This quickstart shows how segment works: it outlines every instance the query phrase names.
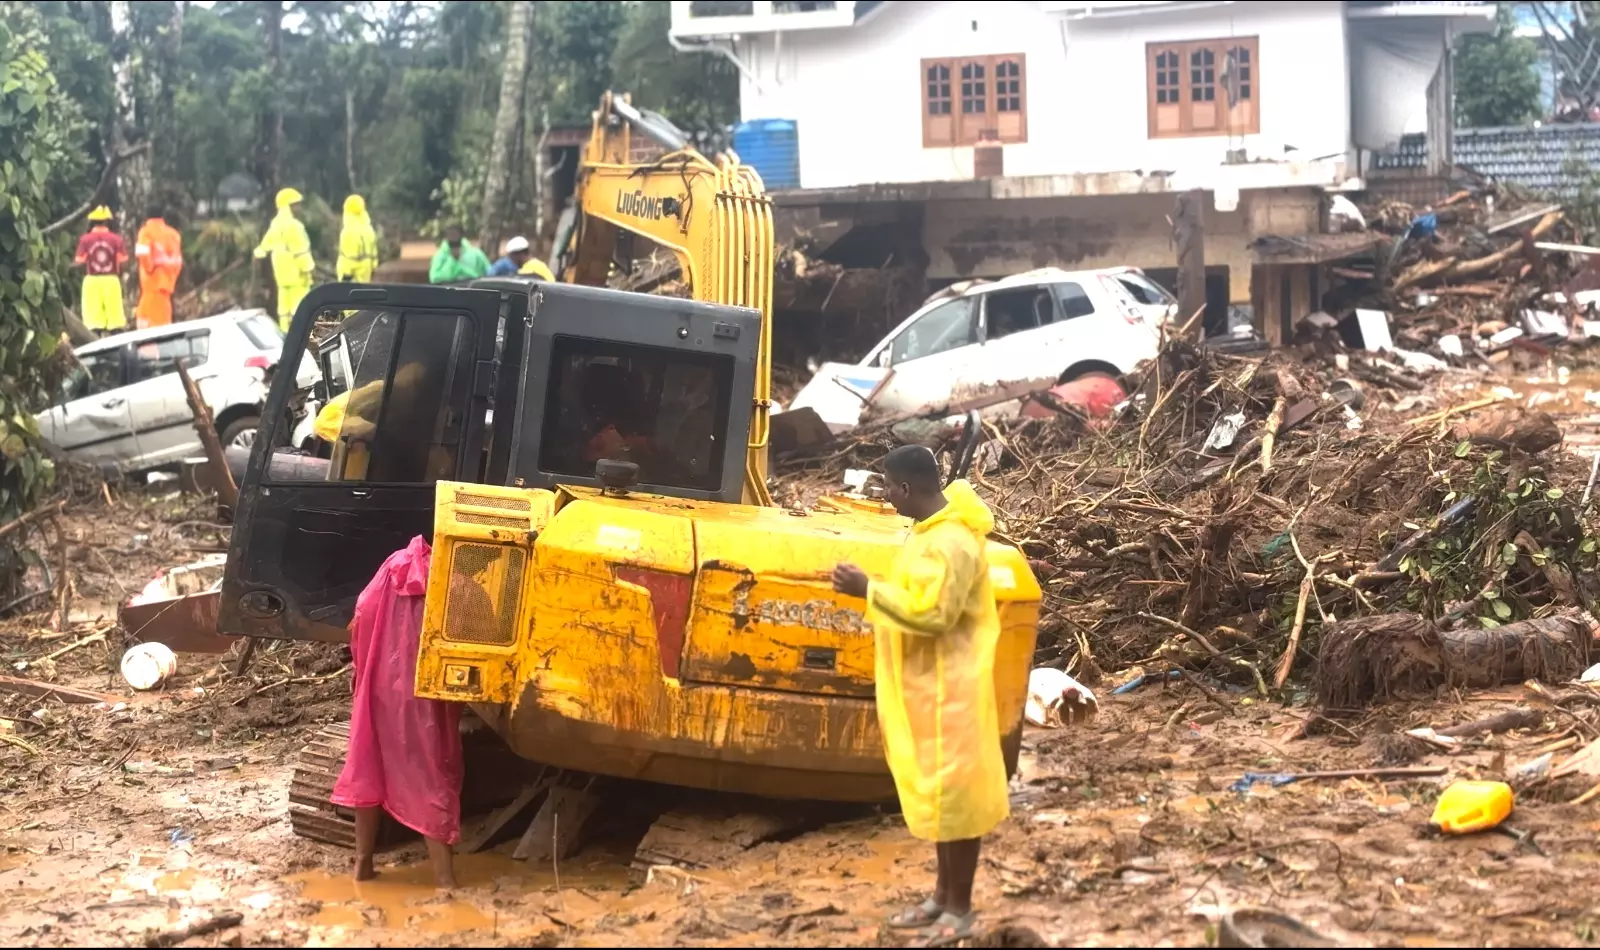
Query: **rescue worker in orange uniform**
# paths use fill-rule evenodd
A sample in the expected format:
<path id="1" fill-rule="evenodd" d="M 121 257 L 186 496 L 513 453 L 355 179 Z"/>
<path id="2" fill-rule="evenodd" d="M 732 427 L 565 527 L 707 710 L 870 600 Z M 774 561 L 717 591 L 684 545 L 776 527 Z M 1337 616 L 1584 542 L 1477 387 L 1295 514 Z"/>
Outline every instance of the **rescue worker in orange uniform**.
<path id="1" fill-rule="evenodd" d="M 101 336 L 127 329 L 119 271 L 129 261 L 125 245 L 121 236 L 109 228 L 113 215 L 109 208 L 103 205 L 93 209 L 87 216 L 91 229 L 79 238 L 73 263 L 84 268 L 82 287 L 82 317 L 87 329 Z"/>
<path id="2" fill-rule="evenodd" d="M 139 264 L 140 286 L 140 298 L 135 313 L 138 328 L 167 325 L 172 322 L 172 297 L 183 266 L 181 234 L 165 221 L 162 212 L 157 208 L 139 230 L 135 251 Z"/>

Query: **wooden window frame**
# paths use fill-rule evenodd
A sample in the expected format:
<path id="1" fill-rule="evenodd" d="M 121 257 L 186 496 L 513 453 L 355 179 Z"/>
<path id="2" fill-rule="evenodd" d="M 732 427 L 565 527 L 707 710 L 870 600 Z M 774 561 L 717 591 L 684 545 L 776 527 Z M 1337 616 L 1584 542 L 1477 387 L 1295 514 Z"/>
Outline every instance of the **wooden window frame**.
<path id="1" fill-rule="evenodd" d="M 921 59 L 919 75 L 920 100 L 924 148 L 939 148 L 971 146 L 978 142 L 982 131 L 992 129 L 1003 144 L 1025 144 L 1027 139 L 1028 83 L 1025 53 L 967 57 L 939 57 Z M 983 83 L 982 96 L 983 109 L 979 112 L 963 112 L 964 98 L 962 94 L 963 68 L 975 66 L 982 68 L 982 78 L 970 80 Z M 1006 79 L 1018 83 L 1014 95 L 1008 90 L 1003 96 L 997 88 L 999 67 L 1006 63 L 1015 64 L 1018 75 Z M 1016 115 L 1015 129 L 1002 130 L 998 107 L 1002 99 L 1015 101 L 1018 108 L 1005 110 Z M 946 116 L 948 120 L 948 133 L 940 133 L 936 127 Z M 941 68 L 947 71 L 938 78 L 930 77 L 930 70 Z M 933 102 L 938 102 L 945 111 L 931 112 Z M 938 88 L 938 97 L 930 96 L 930 88 Z"/>
<path id="2" fill-rule="evenodd" d="M 1260 133 L 1261 100 L 1259 36 L 1242 36 L 1192 41 L 1147 43 L 1146 50 L 1147 114 L 1148 138 L 1155 139 L 1251 135 Z M 1240 102 L 1227 106 L 1224 79 L 1229 52 L 1236 49 L 1248 54 L 1248 74 L 1239 81 L 1241 88 Z M 1200 84 L 1213 98 L 1205 102 L 1219 102 L 1220 121 L 1214 126 L 1202 126 L 1197 121 L 1195 72 L 1199 67 L 1211 70 L 1209 83 Z M 1174 88 L 1167 83 L 1173 71 L 1170 61 L 1158 68 L 1158 58 L 1167 53 L 1177 53 L 1177 103 L 1159 101 L 1161 94 Z M 1158 118 L 1158 109 L 1175 105 L 1179 128 L 1162 130 Z M 1201 52 L 1209 52 L 1213 59 L 1209 67 L 1201 67 L 1190 58 Z"/>

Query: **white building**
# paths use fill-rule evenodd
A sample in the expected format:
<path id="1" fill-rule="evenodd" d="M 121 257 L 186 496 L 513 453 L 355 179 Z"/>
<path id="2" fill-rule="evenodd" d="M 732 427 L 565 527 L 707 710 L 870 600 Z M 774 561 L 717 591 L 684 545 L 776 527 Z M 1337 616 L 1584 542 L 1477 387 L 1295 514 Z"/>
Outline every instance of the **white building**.
<path id="1" fill-rule="evenodd" d="M 671 37 L 677 46 L 700 46 L 731 58 L 742 71 L 741 111 L 743 119 L 789 119 L 798 123 L 801 185 L 808 188 L 971 178 L 972 146 L 986 129 L 1004 142 L 1007 177 L 1165 171 L 1206 184 L 1228 180 L 1217 170 L 1242 161 L 1291 166 L 1296 172 L 1233 176 L 1238 182 L 1339 183 L 1356 174 L 1355 148 L 1392 148 L 1402 131 L 1424 129 L 1428 90 L 1452 33 L 1492 26 L 1493 4 L 1293 2 L 1087 2 L 991 0 L 987 2 L 674 2 Z"/>
<path id="2" fill-rule="evenodd" d="M 1325 189 L 1358 189 L 1366 153 L 1394 147 L 1403 132 L 1429 130 L 1431 141 L 1448 140 L 1451 90 L 1448 44 L 1461 31 L 1493 29 L 1494 4 L 1406 2 L 1219 2 L 1215 0 L 850 2 L 680 0 L 672 4 L 672 45 L 727 57 L 741 72 L 741 118 L 792 120 L 797 131 L 800 194 L 780 197 L 780 206 L 797 206 L 810 191 L 821 204 L 921 201 L 930 277 L 994 276 L 1026 264 L 1172 266 L 1165 221 L 1172 199 L 1106 203 L 1093 198 L 1209 190 L 1207 262 L 1233 268 L 1224 281 L 1234 304 L 1251 300 L 1251 241 L 1259 235 L 1316 233 Z M 974 183 L 973 146 L 983 136 L 1003 142 L 1003 178 Z M 1017 231 L 1017 220 L 1054 222 L 977 249 L 951 249 L 951 240 L 984 231 Z"/>

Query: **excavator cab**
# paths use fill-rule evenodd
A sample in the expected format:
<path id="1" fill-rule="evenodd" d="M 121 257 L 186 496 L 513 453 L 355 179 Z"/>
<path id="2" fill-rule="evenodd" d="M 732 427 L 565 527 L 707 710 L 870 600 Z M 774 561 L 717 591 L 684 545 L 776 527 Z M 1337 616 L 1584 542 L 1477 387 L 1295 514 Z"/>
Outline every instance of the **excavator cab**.
<path id="1" fill-rule="evenodd" d="M 359 594 L 385 559 L 418 535 L 433 537 L 436 486 L 440 481 L 520 487 L 603 486 L 596 470 L 607 460 L 640 491 L 689 499 L 738 502 L 744 476 L 744 442 L 752 414 L 749 398 L 755 370 L 760 315 L 740 308 L 507 277 L 462 287 L 326 285 L 311 292 L 296 314 L 284 347 L 290 359 L 305 351 L 318 320 L 337 319 L 337 328 L 316 346 L 329 398 L 347 394 L 343 420 L 325 466 L 298 465 L 278 433 L 258 443 L 243 481 L 223 591 L 220 630 L 259 637 L 343 642 Z M 276 379 L 264 419 L 287 419 L 280 410 L 294 395 L 292 378 Z"/>

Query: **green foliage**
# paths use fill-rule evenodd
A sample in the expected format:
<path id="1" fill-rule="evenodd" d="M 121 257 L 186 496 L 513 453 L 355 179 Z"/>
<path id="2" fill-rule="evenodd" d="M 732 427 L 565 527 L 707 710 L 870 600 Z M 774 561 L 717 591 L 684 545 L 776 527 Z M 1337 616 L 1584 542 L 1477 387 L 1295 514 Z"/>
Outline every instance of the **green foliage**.
<path id="1" fill-rule="evenodd" d="M 233 175 L 255 175 L 262 115 L 274 106 L 281 109 L 283 133 L 277 176 L 307 196 L 305 218 L 317 198 L 335 210 L 351 190 L 365 195 L 374 218 L 391 236 L 433 234 L 448 217 L 475 231 L 503 67 L 507 3 L 375 2 L 371 0 L 293 0 L 285 4 L 278 73 L 271 73 L 264 21 L 273 3 L 245 0 L 182 4 L 181 32 L 173 29 L 174 0 L 133 4 L 129 23 L 114 28 L 107 0 L 36 0 L 26 5 L 48 39 L 44 47 L 62 93 L 76 107 L 62 114 L 64 122 L 91 120 L 52 176 L 51 213 L 60 214 L 80 203 L 99 179 L 117 121 L 129 142 L 151 136 L 151 192 L 175 207 L 177 221 L 201 242 L 183 279 L 188 287 L 229 266 L 222 256 L 254 246 L 244 232 L 271 217 L 270 194 L 261 212 L 204 223 L 191 214 L 202 201 L 215 206 L 219 184 Z M 669 4 L 663 0 L 604 2 L 550 0 L 534 4 L 525 112 L 513 156 L 519 167 L 507 200 L 511 228 L 527 230 L 534 212 L 533 145 L 548 126 L 587 126 L 591 112 L 606 89 L 633 93 L 636 104 L 663 112 L 688 130 L 722 131 L 737 115 L 738 79 L 730 64 L 715 55 L 678 53 L 668 45 Z M 339 222 L 334 212 L 327 223 L 306 220 L 318 260 L 332 260 Z M 122 53 L 134 72 L 131 109 L 118 107 L 112 66 Z M 124 221 L 125 238 L 137 223 Z"/>
<path id="2" fill-rule="evenodd" d="M 1594 571 L 1600 543 L 1586 531 L 1573 502 L 1562 489 L 1550 485 L 1542 469 L 1519 469 L 1515 480 L 1503 451 L 1482 452 L 1466 440 L 1457 444 L 1446 458 L 1435 458 L 1430 468 L 1443 474 L 1439 484 L 1444 492 L 1435 500 L 1441 513 L 1467 495 L 1476 499 L 1472 515 L 1453 524 L 1437 526 L 1436 533 L 1401 561 L 1398 568 L 1411 579 L 1406 604 L 1426 614 L 1436 615 L 1447 605 L 1472 601 L 1481 626 L 1490 627 L 1533 616 L 1543 602 L 1524 598 L 1523 590 L 1545 588 L 1541 575 L 1549 568 L 1572 575 Z M 1406 523 L 1406 534 L 1426 526 Z"/>
<path id="3" fill-rule="evenodd" d="M 635 104 L 661 113 L 686 130 L 718 132 L 738 119 L 738 73 L 730 62 L 714 54 L 677 52 L 664 40 L 671 20 L 669 0 L 642 0 L 629 6 L 628 18 L 619 35 L 612 60 L 613 82 L 616 89 L 632 91 Z"/>
<path id="4" fill-rule="evenodd" d="M 81 142 L 87 126 L 80 109 L 59 87 L 46 54 L 49 43 L 40 14 L 26 4 L 5 0 L 0 3 L 0 312 L 6 316 L 0 320 L 0 522 L 10 521 L 33 507 L 52 482 L 53 470 L 30 409 L 42 400 L 48 365 L 60 339 L 62 243 L 42 233 L 52 214 L 51 190 L 62 171 L 81 161 Z M 23 563 L 13 548 L 0 552 L 0 594 L 13 593 Z"/>
<path id="5" fill-rule="evenodd" d="M 1497 17 L 1497 28 L 1493 34 L 1473 34 L 1461 38 L 1455 51 L 1455 106 L 1458 124 L 1470 127 L 1517 125 L 1538 117 L 1540 109 L 1540 82 L 1536 70 L 1537 48 L 1533 40 L 1515 35 L 1511 3 L 1500 3 Z"/>

